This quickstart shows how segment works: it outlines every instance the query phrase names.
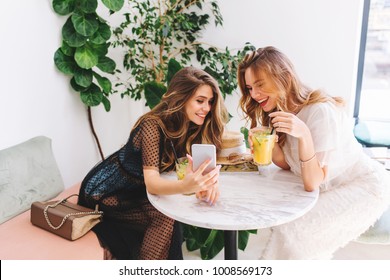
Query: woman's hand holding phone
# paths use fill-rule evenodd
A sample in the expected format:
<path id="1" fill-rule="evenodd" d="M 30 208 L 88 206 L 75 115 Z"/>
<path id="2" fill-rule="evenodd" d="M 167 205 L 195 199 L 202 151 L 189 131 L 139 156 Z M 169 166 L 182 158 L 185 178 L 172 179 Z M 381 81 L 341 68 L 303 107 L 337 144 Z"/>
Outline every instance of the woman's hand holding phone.
<path id="1" fill-rule="evenodd" d="M 186 193 L 195 192 L 197 198 L 205 201 L 211 205 L 215 203 L 219 199 L 218 181 L 219 173 L 221 166 L 217 166 L 209 172 L 204 174 L 204 172 L 209 165 L 211 161 L 210 159 L 205 160 L 199 167 L 196 171 L 193 171 L 193 159 L 189 154 L 187 156 L 189 163 L 187 167 L 186 174 L 185 178 L 182 180 L 184 184 L 185 190 Z"/>

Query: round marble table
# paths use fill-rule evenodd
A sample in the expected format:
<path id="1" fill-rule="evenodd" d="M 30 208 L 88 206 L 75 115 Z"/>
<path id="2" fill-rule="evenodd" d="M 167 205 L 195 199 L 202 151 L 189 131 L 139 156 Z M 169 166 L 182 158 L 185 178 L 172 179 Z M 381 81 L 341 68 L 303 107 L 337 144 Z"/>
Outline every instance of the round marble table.
<path id="1" fill-rule="evenodd" d="M 205 228 L 221 230 L 225 230 L 225 259 L 237 259 L 237 230 L 246 230 L 266 228 L 289 222 L 303 215 L 313 207 L 318 198 L 319 191 L 308 192 L 304 191 L 301 179 L 289 171 L 282 170 L 272 165 L 268 176 L 263 176 L 255 172 L 221 172 L 219 179 L 220 197 L 217 203 L 212 206 L 198 199 L 193 195 L 189 196 L 180 194 L 176 195 L 148 195 L 151 204 L 162 213 L 178 221 L 188 224 Z M 175 172 L 161 175 L 176 180 Z"/>

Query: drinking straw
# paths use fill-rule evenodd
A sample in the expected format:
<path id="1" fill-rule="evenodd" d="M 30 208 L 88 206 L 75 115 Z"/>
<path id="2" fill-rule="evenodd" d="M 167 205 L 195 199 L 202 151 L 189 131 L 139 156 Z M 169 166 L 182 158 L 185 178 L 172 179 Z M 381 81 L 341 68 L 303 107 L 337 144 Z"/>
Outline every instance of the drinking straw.
<path id="1" fill-rule="evenodd" d="M 277 109 L 275 110 L 276 112 L 281 111 L 283 111 L 279 106 L 277 103 Z M 272 128 L 270 134 L 272 135 L 274 131 L 274 127 L 272 124 Z M 270 127 L 271 120 L 269 117 L 269 125 Z"/>
<path id="2" fill-rule="evenodd" d="M 170 143 L 174 154 L 176 164 L 177 163 L 179 163 L 177 154 L 176 153 L 174 146 L 172 141 L 170 139 Z"/>
<path id="3" fill-rule="evenodd" d="M 271 135 L 272 135 L 274 131 L 274 127 L 272 124 L 272 128 L 270 134 Z M 271 127 L 271 118 L 269 118 L 269 122 L 268 126 Z"/>

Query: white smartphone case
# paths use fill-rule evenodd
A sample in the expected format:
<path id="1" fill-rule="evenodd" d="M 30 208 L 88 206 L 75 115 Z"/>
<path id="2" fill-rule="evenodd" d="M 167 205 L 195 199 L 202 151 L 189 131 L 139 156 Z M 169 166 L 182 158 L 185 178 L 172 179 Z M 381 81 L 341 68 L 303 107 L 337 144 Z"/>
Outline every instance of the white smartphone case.
<path id="1" fill-rule="evenodd" d="M 206 168 L 204 173 L 208 173 L 209 172 L 216 167 L 216 149 L 215 145 L 209 144 L 193 144 L 191 148 L 192 149 L 193 167 L 193 171 L 196 171 L 202 163 L 208 159 L 211 159 L 211 163 Z"/>

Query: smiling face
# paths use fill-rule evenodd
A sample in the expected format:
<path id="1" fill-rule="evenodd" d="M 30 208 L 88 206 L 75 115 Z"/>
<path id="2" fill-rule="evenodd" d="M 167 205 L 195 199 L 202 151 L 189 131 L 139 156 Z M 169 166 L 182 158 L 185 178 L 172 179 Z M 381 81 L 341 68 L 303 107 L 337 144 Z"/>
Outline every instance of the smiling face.
<path id="1" fill-rule="evenodd" d="M 277 89 L 272 80 L 265 75 L 263 71 L 259 73 L 254 72 L 252 68 L 248 68 L 245 72 L 245 83 L 246 91 L 250 94 L 251 98 L 257 102 L 262 108 L 265 112 L 269 112 L 276 108 L 277 104 Z"/>
<path id="2" fill-rule="evenodd" d="M 198 125 L 202 125 L 204 122 L 207 115 L 210 111 L 214 100 L 214 97 L 212 89 L 209 85 L 200 85 L 195 92 L 187 102 L 184 107 L 186 115 L 190 121 Z"/>

